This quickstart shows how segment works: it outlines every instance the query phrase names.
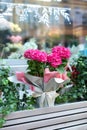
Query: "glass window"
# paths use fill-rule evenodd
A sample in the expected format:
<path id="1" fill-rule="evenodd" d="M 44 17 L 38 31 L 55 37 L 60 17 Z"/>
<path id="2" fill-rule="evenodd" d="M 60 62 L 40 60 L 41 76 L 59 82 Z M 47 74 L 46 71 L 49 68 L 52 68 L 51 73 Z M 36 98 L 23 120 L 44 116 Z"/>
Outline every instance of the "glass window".
<path id="1" fill-rule="evenodd" d="M 87 1 L 79 0 L 29 0 L 1 0 L 0 5 L 0 53 L 0 57 L 3 58 L 21 58 L 23 55 L 24 50 L 28 49 L 29 48 L 38 48 L 42 50 L 49 51 L 53 46 L 58 45 L 62 45 L 70 48 L 74 45 L 75 46 L 79 45 L 81 42 L 86 44 L 87 34 L 87 28 L 86 30 L 87 24 Z M 84 39 L 85 40 L 80 40 L 80 39 Z M 19 54 L 20 52 L 20 55 L 16 55 Z"/>

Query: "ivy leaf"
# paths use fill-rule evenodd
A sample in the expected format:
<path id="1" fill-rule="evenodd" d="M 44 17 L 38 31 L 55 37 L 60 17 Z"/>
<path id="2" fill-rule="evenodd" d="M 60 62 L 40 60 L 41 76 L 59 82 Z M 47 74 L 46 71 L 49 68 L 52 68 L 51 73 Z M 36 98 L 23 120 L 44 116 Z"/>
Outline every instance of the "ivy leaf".
<path id="1" fill-rule="evenodd" d="M 4 118 L 0 118 L 0 129 L 2 127 L 5 122 L 5 119 Z"/>

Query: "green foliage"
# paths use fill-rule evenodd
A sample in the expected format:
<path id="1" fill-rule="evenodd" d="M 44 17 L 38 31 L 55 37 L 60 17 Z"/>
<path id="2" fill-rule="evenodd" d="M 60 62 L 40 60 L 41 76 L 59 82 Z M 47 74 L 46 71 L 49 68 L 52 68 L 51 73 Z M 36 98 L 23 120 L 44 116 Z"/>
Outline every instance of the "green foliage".
<path id="1" fill-rule="evenodd" d="M 63 59 L 63 61 L 61 65 L 57 68 L 55 70 L 59 72 L 60 73 L 64 73 L 65 72 L 65 68 L 68 61 L 65 59 Z"/>
<path id="2" fill-rule="evenodd" d="M 71 79 L 76 86 L 80 86 L 81 87 L 85 85 L 87 88 L 87 57 L 83 56 L 80 56 L 77 60 L 76 65 L 73 65 L 72 68 L 72 72 L 70 76 Z"/>
<path id="3" fill-rule="evenodd" d="M 27 71 L 28 69 L 29 74 L 36 76 L 43 77 L 44 69 L 45 68 L 45 64 L 41 62 L 30 60 L 27 61 L 28 66 Z"/>
<path id="4" fill-rule="evenodd" d="M 66 92 L 62 95 L 61 93 L 60 96 L 56 98 L 56 103 L 59 103 L 72 102 L 86 100 L 87 100 L 87 57 L 81 56 L 77 59 L 77 61 L 75 65 L 73 64 L 72 68 L 72 72 L 69 72 L 68 74 L 71 80 L 71 83 L 73 83 L 73 87 L 69 90 L 71 91 Z"/>
<path id="5" fill-rule="evenodd" d="M 33 62 L 33 60 L 29 60 L 27 61 L 28 67 L 27 68 L 27 72 L 32 75 L 42 77 L 44 76 L 44 71 L 45 67 L 47 67 L 51 70 L 49 71 L 58 71 L 59 73 L 63 73 L 65 71 L 65 67 L 67 63 L 67 61 L 68 60 L 64 59 L 62 64 L 59 66 L 57 67 L 59 68 L 55 68 L 51 66 L 48 64 L 42 63 L 44 62 L 39 62 L 34 60 Z"/>
<path id="6" fill-rule="evenodd" d="M 56 102 L 57 104 L 62 103 L 74 102 L 79 101 L 87 100 L 87 87 L 83 86 L 82 87 L 78 86 L 73 86 L 69 92 L 66 92 L 62 95 L 61 95 L 56 98 Z"/>
<path id="7" fill-rule="evenodd" d="M 27 93 L 25 89 L 26 87 L 25 85 L 17 84 L 15 84 L 9 81 L 8 78 L 10 72 L 10 68 L 5 68 L 1 67 L 0 70 L 0 127 L 2 127 L 2 126 L 5 121 L 5 116 L 11 112 L 20 110 L 29 109 L 33 109 L 34 107 L 35 101 L 36 100 L 31 97 L 27 96 Z M 22 90 L 24 91 L 23 97 L 20 99 L 19 95 L 19 91 L 22 86 Z"/>

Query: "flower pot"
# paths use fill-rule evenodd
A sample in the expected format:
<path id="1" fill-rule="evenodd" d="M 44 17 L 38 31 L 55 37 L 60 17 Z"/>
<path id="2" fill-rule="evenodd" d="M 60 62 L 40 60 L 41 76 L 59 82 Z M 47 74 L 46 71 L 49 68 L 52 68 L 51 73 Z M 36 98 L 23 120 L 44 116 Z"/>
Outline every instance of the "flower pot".
<path id="1" fill-rule="evenodd" d="M 34 76 L 27 74 L 25 74 L 25 75 L 29 82 L 31 82 L 35 84 L 37 86 L 34 86 L 34 93 L 31 95 L 36 98 L 37 103 L 39 107 L 45 107 L 50 106 L 48 107 L 53 106 L 54 106 L 55 99 L 58 95 L 58 93 L 56 93 L 56 87 L 57 85 L 55 81 L 53 80 L 55 79 L 52 79 L 48 82 L 46 83 L 42 80 L 44 79 L 36 76 Z M 44 87 L 43 85 L 44 83 Z"/>

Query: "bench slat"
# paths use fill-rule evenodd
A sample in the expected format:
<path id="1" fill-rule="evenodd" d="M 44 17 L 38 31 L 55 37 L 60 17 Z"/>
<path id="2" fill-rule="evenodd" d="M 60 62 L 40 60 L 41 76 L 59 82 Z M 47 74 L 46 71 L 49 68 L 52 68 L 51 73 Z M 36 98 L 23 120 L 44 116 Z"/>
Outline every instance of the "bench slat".
<path id="1" fill-rule="evenodd" d="M 50 124 L 53 125 L 54 125 L 54 129 L 55 128 L 56 128 L 55 126 L 57 124 L 59 125 L 57 126 L 57 129 L 61 128 L 61 129 L 66 127 L 65 126 L 66 123 L 60 124 L 58 124 L 59 123 L 59 120 L 56 119 L 56 120 L 53 121 L 53 119 L 50 123 L 49 119 L 48 121 L 44 121 L 40 122 L 42 121 L 38 122 L 33 123 L 33 122 L 29 124 L 25 124 L 12 126 L 0 129 L 3 130 L 20 130 L 18 129 L 23 130 L 33 130 L 34 129 L 35 130 L 35 128 L 39 128 L 37 129 L 39 130 L 40 127 L 42 127 L 46 126 Z M 68 121 L 67 124 L 68 124 L 69 128 L 73 125 L 73 122 L 69 122 L 70 121 L 69 118 L 70 120 L 70 116 L 67 121 Z M 78 124 L 79 126 L 82 122 L 83 120 L 84 121 L 83 119 L 81 122 L 81 120 L 80 119 L 80 124 Z M 86 118 L 85 122 L 87 125 L 87 120 Z M 66 120 L 65 116 L 63 119 L 64 120 Z M 52 123 L 54 122 L 55 124 L 55 125 Z M 81 119 L 81 117 L 79 118 Z M 81 116 L 82 116 L 82 115 L 81 114 Z M 71 116 L 71 118 L 72 118 L 72 117 Z M 76 122 L 76 121 L 75 120 L 75 122 Z M 70 123 L 71 123 L 71 124 L 70 125 Z M 47 128 L 47 130 L 48 130 L 48 129 Z M 64 130 L 65 130 L 66 129 L 64 129 Z M 72 130 L 72 129 L 71 128 L 71 130 Z"/>
<path id="2" fill-rule="evenodd" d="M 84 120 L 78 120 L 73 122 L 63 123 L 63 124 L 54 125 L 54 126 L 48 126 L 49 127 L 37 128 L 33 130 L 54 130 L 54 129 L 60 129 L 62 125 L 63 130 L 72 130 L 72 128 L 80 128 L 81 127 L 82 128 L 82 125 L 84 129 L 84 126 L 86 125 L 86 128 L 87 128 L 87 125 L 86 124 L 87 124 L 87 119 L 84 119 Z M 67 127 L 68 129 L 66 129 Z M 81 126 L 79 127 L 79 126 Z M 69 128 L 71 128 L 69 129 Z M 77 130 L 77 129 L 76 129 Z M 81 129 L 82 130 L 82 129 Z M 87 129 L 86 129 L 87 130 Z"/>
<path id="3" fill-rule="evenodd" d="M 10 130 L 11 127 L 12 129 L 13 130 L 15 127 L 15 130 L 19 130 L 17 129 L 20 128 L 20 130 L 22 129 L 22 127 L 26 129 L 31 129 L 29 130 L 34 129 L 40 127 L 42 127 L 52 125 L 60 124 L 63 123 L 61 124 L 66 123 L 71 121 L 72 123 L 72 121 L 81 120 L 87 118 L 87 113 L 82 113 L 78 114 L 74 114 L 76 115 L 72 114 L 74 115 L 65 116 L 57 118 L 52 118 L 45 120 L 47 119 L 42 120 L 44 119 L 40 120 L 38 120 L 34 122 L 28 122 L 29 119 L 32 119 L 30 118 L 28 118 L 26 123 L 25 120 L 27 119 L 22 119 L 22 123 L 21 121 L 19 122 L 23 124 L 16 125 L 10 126 L 6 128 L 2 128 L 1 130 L 6 130 L 4 129 L 9 130 Z M 16 124 L 18 123 L 18 119 L 17 118 Z M 61 127 L 62 129 L 62 124 Z"/>
<path id="4" fill-rule="evenodd" d="M 6 117 L 6 120 L 21 118 L 29 116 L 31 117 L 32 116 L 43 114 L 52 113 L 64 111 L 69 110 L 67 111 L 80 108 L 85 108 L 86 107 L 87 109 L 87 101 L 82 101 L 84 102 L 69 103 L 59 105 L 52 107 L 50 107 L 40 108 L 32 110 L 25 110 L 21 111 L 13 112 L 9 115 Z"/>
<path id="5" fill-rule="evenodd" d="M 82 125 L 81 125 L 69 128 L 66 129 L 66 130 L 82 130 L 87 130 L 87 123 Z M 64 128 L 60 130 L 65 130 Z M 48 129 L 47 128 L 47 130 L 48 130 Z"/>
<path id="6" fill-rule="evenodd" d="M 82 109 L 78 109 L 67 111 L 59 112 L 55 113 L 51 113 L 39 115 L 30 117 L 26 117 L 23 119 L 24 118 L 19 119 L 15 120 L 17 119 L 13 120 L 8 120 L 5 124 L 4 126 L 12 125 L 20 123 L 22 123 L 26 122 L 24 123 L 29 122 L 37 122 L 39 120 L 46 120 L 56 118 L 56 119 L 60 118 L 60 119 L 66 116 L 71 116 L 75 114 L 79 115 L 83 114 L 87 115 L 86 112 L 87 114 L 87 108 L 80 108 Z"/>

